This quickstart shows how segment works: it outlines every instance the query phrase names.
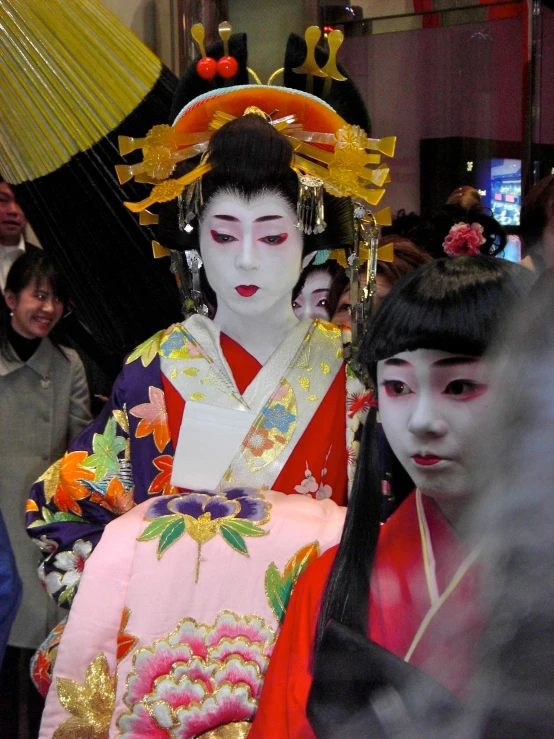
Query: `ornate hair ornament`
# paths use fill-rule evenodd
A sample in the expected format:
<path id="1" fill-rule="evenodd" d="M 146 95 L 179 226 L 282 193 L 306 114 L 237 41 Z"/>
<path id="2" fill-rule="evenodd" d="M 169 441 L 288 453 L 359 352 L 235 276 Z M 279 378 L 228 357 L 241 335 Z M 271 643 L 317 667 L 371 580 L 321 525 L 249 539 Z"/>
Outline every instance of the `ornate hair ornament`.
<path id="1" fill-rule="evenodd" d="M 446 254 L 451 257 L 480 254 L 480 247 L 487 242 L 483 234 L 483 226 L 476 222 L 469 224 L 465 222 L 460 222 L 453 225 L 450 230 L 443 243 L 443 247 Z"/>
<path id="2" fill-rule="evenodd" d="M 122 185 L 133 178 L 154 185 L 150 196 L 141 202 L 124 204 L 133 212 L 142 212 L 155 203 L 167 202 L 180 196 L 188 185 L 203 176 L 210 168 L 209 161 L 204 159 L 192 171 L 177 179 L 170 179 L 178 163 L 206 152 L 212 134 L 231 120 L 248 113 L 257 112 L 265 117 L 274 128 L 289 139 L 294 150 L 291 166 L 299 175 L 319 179 L 323 188 L 337 197 L 358 197 L 375 206 L 384 194 L 383 185 L 390 180 L 388 165 L 381 163 L 381 154 L 393 157 L 396 138 L 371 139 L 360 127 L 350 125 L 320 99 L 300 91 L 260 84 L 219 89 L 198 98 L 185 108 L 172 126 L 164 125 L 154 126 L 143 139 L 119 137 L 120 154 L 125 155 L 137 149 L 143 149 L 143 161 L 133 165 L 116 165 L 116 172 Z M 343 39 L 340 31 L 330 33 L 332 53 L 322 71 L 315 62 L 314 49 L 321 35 L 320 28 L 311 27 L 306 31 L 307 55 L 305 63 L 293 71 L 309 75 L 339 80 L 346 79 L 337 71 L 335 54 Z M 300 182 L 300 198 L 313 194 L 315 199 L 309 207 L 316 214 L 319 190 L 307 192 Z M 204 58 L 203 29 L 198 23 L 193 29 L 195 40 L 202 40 L 201 50 Z M 226 44 L 231 32 L 230 23 L 220 24 L 220 34 Z"/>
<path id="3" fill-rule="evenodd" d="M 280 69 L 270 77 L 267 85 L 259 84 L 219 88 L 201 95 L 184 107 L 172 126 L 164 125 L 153 127 L 144 138 L 119 137 L 119 145 L 122 156 L 141 148 L 144 161 L 131 165 L 118 165 L 115 170 L 122 184 L 132 179 L 153 185 L 150 195 L 141 201 L 124 203 L 129 210 L 140 214 L 139 222 L 144 225 L 156 224 L 157 216 L 148 210 L 152 205 L 178 199 L 180 228 L 190 232 L 192 223 L 201 211 L 201 179 L 211 168 L 207 152 L 210 139 L 214 132 L 236 118 L 253 113 L 263 116 L 273 128 L 290 141 L 293 151 L 290 165 L 299 177 L 297 227 L 303 234 L 316 234 L 325 230 L 323 190 L 336 197 L 353 197 L 364 203 L 364 217 L 355 222 L 359 237 L 355 252 L 359 264 L 364 249 L 376 254 L 376 225 L 390 221 L 390 216 L 372 216 L 368 208 L 378 204 L 385 192 L 384 185 L 391 180 L 388 165 L 381 162 L 381 155 L 394 156 L 396 137 L 371 138 L 358 126 L 349 124 L 327 103 L 310 93 L 271 85 Z M 315 49 L 322 33 L 318 27 L 310 27 L 305 34 L 307 53 L 304 61 L 294 72 L 307 75 L 306 89 L 313 89 L 313 76 L 324 78 L 323 97 L 330 92 L 332 80 L 339 82 L 346 79 L 337 69 L 336 54 L 344 38 L 340 31 L 332 31 L 328 37 L 330 54 L 327 63 L 320 69 L 315 60 Z M 203 55 L 197 66 L 197 72 L 204 78 L 206 73 L 212 73 L 214 60 L 207 57 L 204 45 L 204 28 L 198 23 L 191 32 Z M 200 163 L 184 176 L 172 178 L 178 163 L 201 155 Z M 224 44 L 224 59 L 229 57 L 227 43 L 231 33 L 231 24 L 225 23 L 218 28 Z M 155 256 L 163 256 L 170 253 L 155 241 Z M 370 279 L 367 305 L 371 304 L 372 268 L 368 266 Z M 193 299 L 193 310 L 202 309 L 203 304 Z M 215 73 L 225 77 L 219 69 L 218 60 Z"/>

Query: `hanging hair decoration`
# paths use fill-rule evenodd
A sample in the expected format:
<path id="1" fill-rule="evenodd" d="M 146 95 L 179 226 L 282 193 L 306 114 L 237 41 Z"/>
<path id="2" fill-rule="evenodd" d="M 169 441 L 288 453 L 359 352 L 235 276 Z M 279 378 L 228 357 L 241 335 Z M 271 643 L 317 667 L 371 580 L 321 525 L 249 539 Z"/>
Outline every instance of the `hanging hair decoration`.
<path id="1" fill-rule="evenodd" d="M 307 175 L 300 175 L 298 179 L 299 183 L 299 190 L 297 208 L 297 229 L 302 233 L 308 235 L 321 233 L 325 230 L 326 226 L 324 219 L 323 182 L 320 178 Z"/>
<path id="2" fill-rule="evenodd" d="M 368 379 L 366 371 L 357 359 L 361 341 L 367 329 L 370 317 L 373 313 L 375 301 L 378 252 L 378 225 L 376 219 L 363 202 L 356 202 L 354 209 L 354 218 L 356 239 L 355 248 L 347 259 L 348 264 L 347 273 L 350 280 L 350 297 L 352 309 L 351 320 L 352 339 L 349 358 L 354 369 L 362 381 L 367 385 Z M 365 251 L 368 255 L 365 261 L 365 280 L 363 286 L 360 280 L 360 269 L 363 263 L 361 254 Z"/>

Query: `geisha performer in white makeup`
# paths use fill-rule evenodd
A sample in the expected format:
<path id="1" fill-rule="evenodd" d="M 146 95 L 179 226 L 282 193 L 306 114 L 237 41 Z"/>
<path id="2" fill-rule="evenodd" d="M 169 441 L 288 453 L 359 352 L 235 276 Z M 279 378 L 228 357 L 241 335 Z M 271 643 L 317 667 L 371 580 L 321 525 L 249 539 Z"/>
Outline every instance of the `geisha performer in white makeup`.
<path id="1" fill-rule="evenodd" d="M 303 267 L 319 248 L 352 247 L 355 239 L 351 195 L 361 192 L 372 198 L 367 150 L 378 144 L 316 97 L 292 89 L 255 85 L 215 89 L 186 102 L 172 128 L 156 129 L 144 145 L 145 161 L 184 160 L 175 176 L 156 185 L 148 199 L 128 206 L 137 212 L 161 202 L 159 237 L 164 246 L 180 249 L 191 271 L 182 273 L 183 285 L 192 280 L 186 303 L 199 309 L 183 322 L 151 338 L 130 355 L 102 416 L 74 444 L 62 460 L 35 485 L 29 505 L 29 531 L 52 549 L 42 568 L 45 585 L 58 600 L 71 602 L 84 565 L 83 579 L 60 644 L 41 732 L 42 737 L 81 735 L 134 737 L 197 737 L 218 726 L 232 724 L 225 737 L 246 737 L 276 635 L 294 583 L 309 561 L 339 540 L 357 443 L 354 437 L 371 398 L 356 379 L 348 389 L 340 330 L 326 321 L 295 318 L 290 297 Z M 200 259 L 211 291 L 214 319 L 210 321 L 195 279 Z M 301 178 L 311 170 L 346 184 L 337 198 L 323 190 L 327 180 Z M 348 144 L 347 171 L 334 151 L 342 139 Z M 314 135 L 324 142 L 323 149 L 306 144 Z M 380 168 L 374 176 L 382 182 L 388 170 Z M 111 520 L 88 563 L 84 562 Z"/>
<path id="2" fill-rule="evenodd" d="M 494 341 L 501 318 L 529 288 L 532 281 L 521 267 L 488 256 L 472 256 L 432 261 L 399 281 L 384 299 L 365 338 L 360 357 L 377 387 L 380 424 L 373 409 L 364 428 L 357 471 L 340 546 L 330 550 L 310 566 L 294 590 L 266 678 L 258 710 L 249 739 L 343 736 L 361 738 L 399 736 L 410 723 L 421 687 L 424 701 L 437 700 L 437 716 L 465 696 L 476 661 L 475 651 L 481 627 L 477 549 L 470 543 L 464 517 L 474 497 L 477 432 L 491 410 L 489 363 L 484 354 Z M 381 527 L 382 479 L 388 467 L 391 492 L 401 505 Z"/>

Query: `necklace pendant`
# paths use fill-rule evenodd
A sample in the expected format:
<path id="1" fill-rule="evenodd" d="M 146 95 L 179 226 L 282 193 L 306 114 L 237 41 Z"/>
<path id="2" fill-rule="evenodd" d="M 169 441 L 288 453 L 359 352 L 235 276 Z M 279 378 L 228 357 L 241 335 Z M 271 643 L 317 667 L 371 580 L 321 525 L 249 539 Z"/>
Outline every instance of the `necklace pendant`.
<path id="1" fill-rule="evenodd" d="M 46 389 L 50 386 L 51 382 L 49 375 L 46 375 L 45 377 L 40 380 L 40 385 L 41 383 L 42 388 Z"/>

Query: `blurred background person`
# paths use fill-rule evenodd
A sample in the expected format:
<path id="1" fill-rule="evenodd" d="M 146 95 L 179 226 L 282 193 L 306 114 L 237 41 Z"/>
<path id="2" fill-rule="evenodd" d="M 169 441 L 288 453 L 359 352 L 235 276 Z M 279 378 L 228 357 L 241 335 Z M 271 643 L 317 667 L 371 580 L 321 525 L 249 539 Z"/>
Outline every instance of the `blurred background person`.
<path id="1" fill-rule="evenodd" d="M 465 254 L 483 254 L 493 256 L 502 255 L 507 243 L 507 233 L 503 226 L 483 206 L 478 191 L 471 187 L 466 186 L 455 189 L 447 199 L 444 205 L 429 221 L 423 222 L 411 231 L 411 239 L 435 259 L 447 256 L 453 257 Z"/>
<path id="2" fill-rule="evenodd" d="M 554 175 L 545 178 L 530 190 L 523 200 L 520 217 L 520 236 L 522 243 L 524 257 L 521 263 L 539 273 L 554 266 Z"/>
<path id="3" fill-rule="evenodd" d="M 31 685 L 28 670 L 33 652 L 63 615 L 44 591 L 38 577 L 39 552 L 28 537 L 24 528 L 25 506 L 30 486 L 51 464 L 61 457 L 71 441 L 90 421 L 88 390 L 83 366 L 75 351 L 60 346 L 52 333 L 63 313 L 66 296 L 64 288 L 44 252 L 38 249 L 18 257 L 9 271 L 4 292 L 6 304 L 2 308 L 0 319 L 0 505 L 23 584 L 23 599 L 9 636 L 8 647 L 0 680 L 0 697 L 9 706 L 2 714 L 4 736 L 17 737 L 18 712 L 29 716 L 28 737 L 37 735 L 42 701 Z M 44 536 L 36 541 L 47 552 L 54 544 Z M 23 721 L 19 716 L 19 728 L 23 731 Z M 67 508 L 64 517 L 72 515 Z M 10 717 L 16 722 L 9 726 Z"/>
<path id="4" fill-rule="evenodd" d="M 394 262 L 377 261 L 377 288 L 375 309 L 377 308 L 384 297 L 398 280 L 413 270 L 432 260 L 429 255 L 409 240 L 394 234 L 391 234 L 379 240 L 380 247 L 390 244 L 394 244 Z M 332 317 L 332 322 L 338 325 L 351 325 L 350 283 L 345 270 L 341 269 L 334 279 L 328 294 L 328 308 Z M 362 287 L 365 286 L 362 269 Z"/>
<path id="5" fill-rule="evenodd" d="M 320 318 L 326 321 L 330 320 L 329 305 L 329 292 L 333 279 L 339 268 L 335 262 L 327 262 L 321 265 L 310 265 L 304 269 L 292 295 L 293 299 L 292 304 L 294 313 L 299 320 L 308 317 L 313 319 Z"/>
<path id="6" fill-rule="evenodd" d="M 0 174 L 0 305 L 3 301 L 3 295 L 8 273 L 15 260 L 24 253 L 40 249 L 36 246 L 25 240 L 25 229 L 27 222 L 24 213 L 16 200 L 10 185 L 2 179 Z"/>

